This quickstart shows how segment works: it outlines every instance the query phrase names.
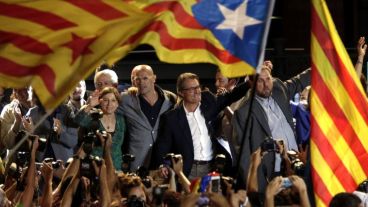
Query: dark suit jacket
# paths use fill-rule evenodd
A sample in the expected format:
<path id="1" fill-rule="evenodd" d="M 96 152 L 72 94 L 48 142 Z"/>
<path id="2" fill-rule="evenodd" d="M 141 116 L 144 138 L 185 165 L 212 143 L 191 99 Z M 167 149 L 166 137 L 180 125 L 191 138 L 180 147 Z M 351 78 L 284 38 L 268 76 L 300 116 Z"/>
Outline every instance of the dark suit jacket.
<path id="1" fill-rule="evenodd" d="M 249 113 L 250 99 L 247 99 L 234 113 L 232 122 L 234 131 L 233 136 L 233 142 L 232 144 L 236 146 L 237 157 L 239 157 L 241 141 L 245 137 L 245 141 L 243 146 L 243 150 L 240 156 L 241 161 L 240 168 L 240 174 L 243 179 L 244 183 L 246 183 L 251 154 L 259 147 L 266 137 L 272 136 L 271 131 L 268 124 L 267 117 L 261 105 L 255 100 L 253 102 L 253 106 L 250 113 L 250 121 L 246 129 L 245 126 L 246 119 Z M 294 128 L 290 103 L 291 98 L 293 98 L 295 94 L 302 91 L 306 86 L 310 85 L 310 69 L 309 69 L 291 79 L 284 82 L 278 79 L 273 79 L 273 84 L 272 97 L 281 109 L 292 129 Z M 259 190 L 263 191 L 266 185 L 265 174 L 269 179 L 274 170 L 274 153 L 267 153 L 262 160 L 263 167 L 258 167 L 258 180 Z"/>
<path id="2" fill-rule="evenodd" d="M 180 105 L 161 116 L 159 132 L 154 148 L 153 158 L 154 168 L 163 163 L 163 157 L 168 153 L 182 154 L 183 158 L 183 171 L 187 177 L 190 173 L 194 158 L 194 151 L 190 128 L 188 123 L 183 105 Z M 231 92 L 217 97 L 208 91 L 202 92 L 202 96 L 200 108 L 205 120 L 214 148 L 214 156 L 219 153 L 223 153 L 227 152 L 218 144 L 214 135 L 214 131 L 213 126 L 219 112 L 232 103 L 236 101 L 245 95 L 249 88 L 247 84 L 242 83 Z M 230 155 L 226 155 L 230 160 Z"/>

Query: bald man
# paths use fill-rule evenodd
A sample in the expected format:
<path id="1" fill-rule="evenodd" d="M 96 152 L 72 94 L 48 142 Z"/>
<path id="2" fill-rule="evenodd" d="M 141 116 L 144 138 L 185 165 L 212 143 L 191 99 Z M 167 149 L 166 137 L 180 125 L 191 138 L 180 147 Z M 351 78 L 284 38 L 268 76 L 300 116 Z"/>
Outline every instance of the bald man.
<path id="1" fill-rule="evenodd" d="M 138 93 L 134 94 L 127 92 L 122 93 L 122 101 L 118 111 L 126 116 L 127 130 L 125 145 L 126 149 L 124 151 L 135 156 L 135 160 L 131 164 L 131 171 L 135 171 L 138 167 L 143 166 L 148 168 L 150 164 L 151 154 L 153 144 L 156 140 L 158 127 L 159 123 L 160 115 L 173 107 L 176 102 L 176 95 L 171 92 L 162 89 L 155 84 L 156 80 L 156 76 L 150 65 L 136 65 L 131 72 L 131 77 L 132 85 L 137 88 Z"/>

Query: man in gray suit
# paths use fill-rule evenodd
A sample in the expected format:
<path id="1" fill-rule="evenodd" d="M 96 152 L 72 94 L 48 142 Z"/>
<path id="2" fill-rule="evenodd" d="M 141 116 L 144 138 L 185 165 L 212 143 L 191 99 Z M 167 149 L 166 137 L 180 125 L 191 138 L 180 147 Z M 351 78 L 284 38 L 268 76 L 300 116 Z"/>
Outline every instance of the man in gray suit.
<path id="1" fill-rule="evenodd" d="M 171 92 L 161 89 L 159 86 L 155 85 L 156 77 L 152 69 L 149 65 L 139 65 L 132 69 L 132 83 L 137 89 L 137 93 L 127 92 L 122 93 L 122 102 L 118 109 L 118 113 L 121 113 L 125 115 L 127 127 L 127 132 L 124 145 L 127 149 L 124 151 L 135 156 L 135 160 L 131 164 L 131 171 L 137 170 L 138 167 L 143 166 L 148 168 L 150 164 L 151 154 L 153 145 L 156 140 L 158 127 L 161 114 L 172 108 L 176 102 L 176 95 Z"/>
<path id="2" fill-rule="evenodd" d="M 54 130 L 59 134 L 58 140 L 52 140 L 51 145 L 56 159 L 59 160 L 59 159 L 64 161 L 64 163 L 73 156 L 76 145 L 77 147 L 78 137 L 78 125 L 74 121 L 75 114 L 79 111 L 79 109 L 87 102 L 83 99 L 86 91 L 86 85 L 84 79 L 77 84 L 77 85 L 73 91 L 69 96 L 69 101 L 65 104 L 61 105 L 57 110 L 56 117 L 59 119 L 54 119 Z"/>
<path id="3" fill-rule="evenodd" d="M 59 106 L 35 129 L 34 134 L 41 136 L 39 137 L 47 138 L 51 145 L 52 146 L 47 146 L 45 153 L 39 155 L 39 159 L 48 158 L 53 158 L 57 160 L 63 160 L 64 164 L 69 158 L 73 156 L 74 152 L 74 148 L 76 147 L 78 140 L 78 125 L 74 121 L 74 117 L 77 112 L 80 108 L 85 102 L 83 98 L 86 90 L 86 86 L 84 81 L 80 81 L 73 91 L 69 96 L 69 100 L 68 103 Z M 37 104 L 32 108 L 28 111 L 27 115 L 31 118 L 32 125 L 38 123 L 46 113 L 46 112 L 40 103 L 39 104 L 38 98 L 34 98 Z"/>
<path id="4" fill-rule="evenodd" d="M 261 70 L 256 83 L 255 96 L 253 102 L 253 106 L 249 112 L 251 99 L 246 100 L 234 113 L 233 120 L 233 125 L 234 129 L 233 140 L 236 147 L 237 157 L 241 153 L 240 160 L 240 175 L 245 183 L 247 177 L 251 154 L 260 147 L 267 136 L 274 140 L 282 140 L 284 144 L 285 150 L 298 150 L 295 137 L 293 120 L 290 105 L 290 101 L 296 93 L 301 92 L 306 86 L 310 85 L 310 68 L 300 74 L 284 82 L 276 78 L 272 77 L 270 67 L 264 66 Z M 278 153 L 274 152 L 265 154 L 262 160 L 264 167 L 258 168 L 258 181 L 259 191 L 263 192 L 267 184 L 265 177 L 270 178 L 274 175 L 280 172 L 281 157 Z M 242 139 L 245 139 L 242 151 L 240 152 Z M 250 112 L 250 117 L 248 125 L 245 123 Z"/>

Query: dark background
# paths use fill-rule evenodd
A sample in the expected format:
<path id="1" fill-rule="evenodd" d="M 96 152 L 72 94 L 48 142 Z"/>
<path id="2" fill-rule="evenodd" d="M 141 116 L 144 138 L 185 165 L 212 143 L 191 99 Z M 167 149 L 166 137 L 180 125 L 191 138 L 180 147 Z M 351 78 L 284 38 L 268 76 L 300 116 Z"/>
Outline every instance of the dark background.
<path id="1" fill-rule="evenodd" d="M 276 0 L 275 6 L 268 39 L 265 59 L 271 60 L 274 65 L 273 75 L 283 80 L 287 79 L 309 67 L 310 63 L 310 0 Z M 175 85 L 177 76 L 181 73 L 186 72 L 192 72 L 199 75 L 202 84 L 212 89 L 214 86 L 214 78 L 216 70 L 216 66 L 209 64 L 168 64 L 159 61 L 152 47 L 148 45 L 141 45 L 115 64 L 114 68 L 119 77 L 119 83 L 130 83 L 130 74 L 131 70 L 135 65 L 142 64 L 147 64 L 152 66 L 157 76 L 157 82 L 162 88 L 175 91 Z M 353 61 L 356 61 L 356 42 L 360 36 L 366 36 L 368 31 L 368 24 L 363 20 L 368 20 L 368 0 L 326 0 L 333 19 L 340 36 Z M 94 87 L 90 77 L 88 83 L 88 88 Z"/>

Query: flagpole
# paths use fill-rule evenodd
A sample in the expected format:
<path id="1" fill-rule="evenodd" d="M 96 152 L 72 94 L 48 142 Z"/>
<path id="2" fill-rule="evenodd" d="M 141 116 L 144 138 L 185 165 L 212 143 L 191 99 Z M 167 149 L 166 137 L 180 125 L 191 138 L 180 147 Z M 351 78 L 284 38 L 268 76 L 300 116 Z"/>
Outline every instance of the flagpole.
<path id="1" fill-rule="evenodd" d="M 266 20 L 265 27 L 261 44 L 259 57 L 258 60 L 258 64 L 256 70 L 256 71 L 258 74 L 262 66 L 264 61 L 265 51 L 266 46 L 267 42 L 268 35 L 271 22 L 271 19 L 273 12 L 275 1 L 276 0 L 270 0 L 270 2 L 269 6 Z"/>
<path id="2" fill-rule="evenodd" d="M 255 91 L 256 83 L 258 79 L 258 75 L 262 67 L 264 61 L 265 51 L 271 20 L 271 18 L 273 11 L 275 1 L 274 0 L 270 0 L 265 26 L 265 29 L 263 35 L 258 61 L 258 66 L 257 64 L 255 79 L 253 83 L 250 99 L 250 103 L 244 127 L 244 132 L 242 137 L 241 142 L 239 153 L 237 157 L 236 172 L 237 173 L 236 178 L 236 183 L 234 186 L 235 189 L 243 189 L 240 187 L 246 187 L 244 186 L 239 186 L 242 184 L 247 184 L 245 179 L 243 183 L 239 181 L 242 180 L 242 176 L 240 173 L 240 168 L 241 160 L 244 148 L 244 144 L 247 139 L 249 141 L 250 151 L 252 153 L 254 149 L 251 148 L 253 147 L 252 140 L 252 139 L 248 137 L 252 135 L 251 131 L 247 133 L 249 123 L 250 121 L 250 116 L 253 105 L 255 95 Z M 252 128 L 248 129 L 252 131 Z"/>
<path id="3" fill-rule="evenodd" d="M 247 132 L 248 127 L 250 120 L 250 116 L 253 105 L 255 95 L 255 91 L 256 83 L 258 79 L 258 73 L 257 73 L 253 82 L 253 85 L 251 91 L 250 99 L 250 103 L 246 119 L 244 126 L 244 132 L 242 137 L 241 138 L 241 143 L 239 152 L 237 157 L 237 163 L 235 167 L 236 171 L 235 181 L 235 185 L 233 186 L 235 190 L 241 189 L 245 189 L 246 186 L 241 186 L 242 184 L 246 184 L 246 180 L 244 180 L 244 183 L 240 182 L 242 180 L 241 167 L 241 160 L 243 152 L 245 140 L 249 140 L 250 151 L 253 152 L 252 146 L 251 139 L 249 139 L 249 136 L 251 136 L 251 131 L 249 132 Z M 252 130 L 252 128 L 249 129 Z M 248 137 L 247 135 L 248 133 Z"/>

